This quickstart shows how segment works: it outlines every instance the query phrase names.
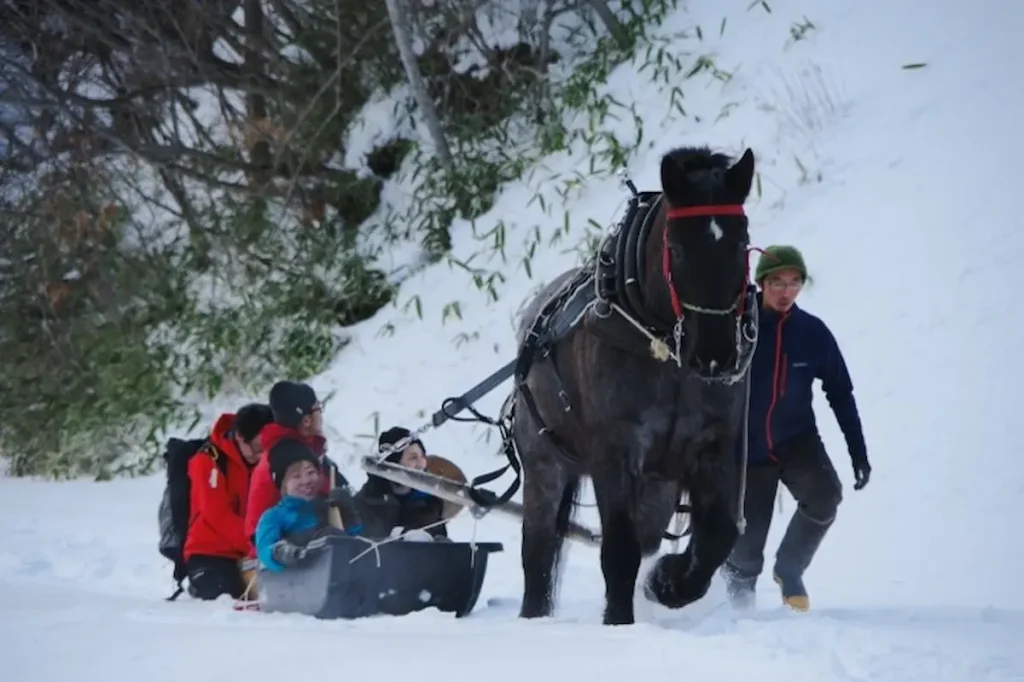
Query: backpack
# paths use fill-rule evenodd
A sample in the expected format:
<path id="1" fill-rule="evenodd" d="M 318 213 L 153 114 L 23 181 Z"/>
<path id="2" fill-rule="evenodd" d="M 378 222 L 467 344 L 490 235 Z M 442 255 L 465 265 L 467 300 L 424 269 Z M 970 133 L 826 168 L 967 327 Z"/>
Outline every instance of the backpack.
<path id="1" fill-rule="evenodd" d="M 166 463 L 167 480 L 158 511 L 158 519 L 160 535 L 159 551 L 162 556 L 174 562 L 173 576 L 178 588 L 167 600 L 174 601 L 184 590 L 182 584 L 187 574 L 184 557 L 184 549 L 186 537 L 191 518 L 190 500 L 191 484 L 188 473 L 189 463 L 193 456 L 202 453 L 213 456 L 222 474 L 226 475 L 227 459 L 221 456 L 207 438 L 186 440 L 171 438 L 167 443 L 163 457 Z"/>

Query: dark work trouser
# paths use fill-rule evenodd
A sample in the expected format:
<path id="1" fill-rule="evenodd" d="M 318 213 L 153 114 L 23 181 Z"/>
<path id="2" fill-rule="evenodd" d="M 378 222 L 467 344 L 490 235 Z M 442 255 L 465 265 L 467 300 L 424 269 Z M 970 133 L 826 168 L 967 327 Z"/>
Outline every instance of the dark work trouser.
<path id="1" fill-rule="evenodd" d="M 744 512 L 747 523 L 744 534 L 739 537 L 724 567 L 726 575 L 735 581 L 747 582 L 750 589 L 763 569 L 765 545 L 772 520 L 778 483 L 785 485 L 797 503 L 797 509 L 790 521 L 776 556 L 775 570 L 784 577 L 800 577 L 809 565 L 828 529 L 834 520 L 842 497 L 841 483 L 817 432 L 790 440 L 775 449 L 776 462 L 748 466 Z"/>
<path id="2" fill-rule="evenodd" d="M 189 581 L 188 591 L 191 596 L 203 600 L 214 600 L 223 594 L 228 594 L 234 598 L 239 600 L 245 591 L 245 587 L 238 560 L 213 556 L 192 556 L 186 563 Z"/>

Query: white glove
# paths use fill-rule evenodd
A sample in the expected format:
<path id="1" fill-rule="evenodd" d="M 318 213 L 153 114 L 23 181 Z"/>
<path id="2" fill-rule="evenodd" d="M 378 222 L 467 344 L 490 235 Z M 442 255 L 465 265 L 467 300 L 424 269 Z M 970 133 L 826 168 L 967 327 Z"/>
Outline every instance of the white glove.
<path id="1" fill-rule="evenodd" d="M 434 540 L 433 536 L 425 530 L 417 529 L 413 529 L 406 532 L 403 537 L 403 541 L 416 542 L 433 542 Z"/>

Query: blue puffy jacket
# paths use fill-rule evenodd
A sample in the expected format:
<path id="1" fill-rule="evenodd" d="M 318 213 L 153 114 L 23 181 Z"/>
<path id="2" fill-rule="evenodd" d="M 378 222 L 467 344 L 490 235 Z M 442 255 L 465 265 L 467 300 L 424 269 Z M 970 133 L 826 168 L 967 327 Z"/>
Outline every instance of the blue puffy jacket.
<path id="1" fill-rule="evenodd" d="M 268 571 L 281 572 L 285 567 L 273 559 L 273 548 L 275 544 L 293 534 L 308 531 L 316 530 L 323 526 L 316 504 L 312 501 L 292 496 L 283 496 L 278 503 L 264 512 L 261 516 L 256 527 L 254 543 L 258 559 Z"/>
<path id="2" fill-rule="evenodd" d="M 817 426 L 812 404 L 813 397 L 812 384 L 815 379 L 821 380 L 823 389 L 844 435 L 851 458 L 866 457 L 866 447 L 860 418 L 853 393 L 853 385 L 844 360 L 834 336 L 822 320 L 795 305 L 783 315 L 760 307 L 760 328 L 758 344 L 751 366 L 752 377 L 748 437 L 748 457 L 751 464 L 773 461 L 775 449 L 796 437 L 816 432 Z M 763 297 L 759 292 L 758 300 L 759 306 Z"/>

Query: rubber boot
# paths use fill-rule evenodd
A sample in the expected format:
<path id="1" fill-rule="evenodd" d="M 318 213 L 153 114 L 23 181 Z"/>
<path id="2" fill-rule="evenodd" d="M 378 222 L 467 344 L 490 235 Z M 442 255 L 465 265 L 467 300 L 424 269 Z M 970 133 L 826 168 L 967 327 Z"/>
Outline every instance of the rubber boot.
<path id="1" fill-rule="evenodd" d="M 809 596 L 803 581 L 803 575 L 813 558 L 834 519 L 820 523 L 806 515 L 798 509 L 793 516 L 777 552 L 773 575 L 775 582 L 779 585 L 783 603 L 794 610 L 806 612 L 809 608 Z"/>
<path id="2" fill-rule="evenodd" d="M 727 562 L 722 565 L 721 574 L 725 581 L 728 598 L 733 609 L 740 611 L 752 610 L 756 608 L 756 591 L 757 575 L 747 576 Z"/>

